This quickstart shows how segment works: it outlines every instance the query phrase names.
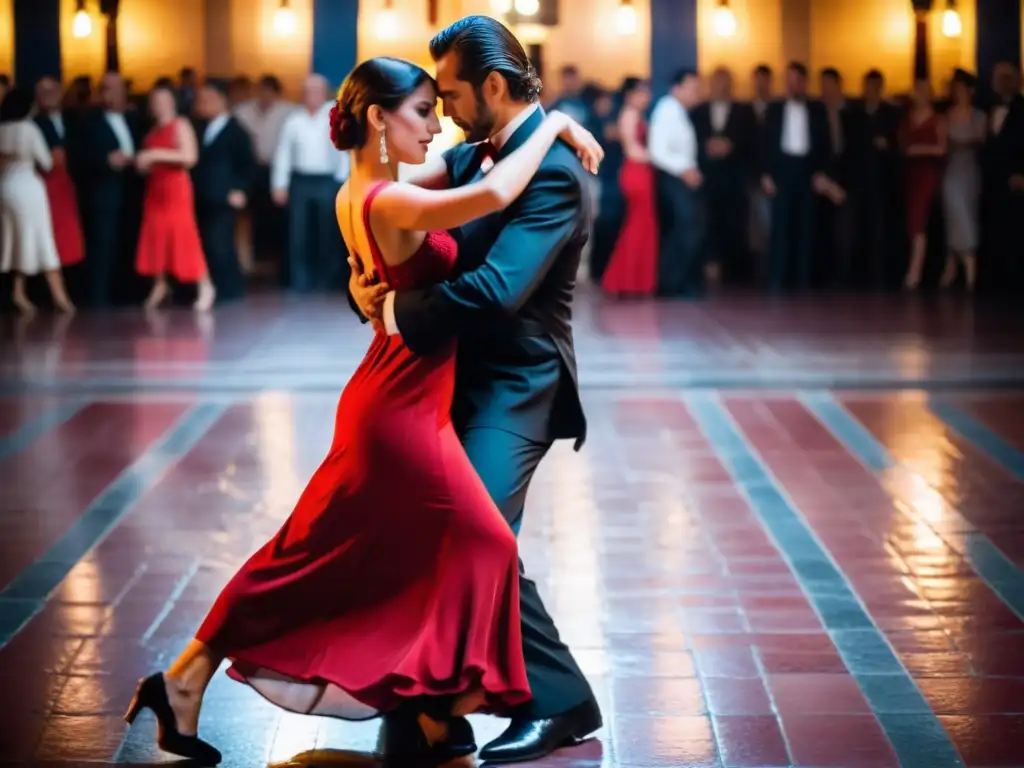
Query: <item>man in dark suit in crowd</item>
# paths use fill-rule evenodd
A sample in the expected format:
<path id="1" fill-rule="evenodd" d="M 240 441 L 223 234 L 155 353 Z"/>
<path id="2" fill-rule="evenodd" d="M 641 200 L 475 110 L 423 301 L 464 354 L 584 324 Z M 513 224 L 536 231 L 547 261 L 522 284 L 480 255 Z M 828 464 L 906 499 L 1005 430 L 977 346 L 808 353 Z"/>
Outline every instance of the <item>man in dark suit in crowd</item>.
<path id="1" fill-rule="evenodd" d="M 853 183 L 852 168 L 858 120 L 844 94 L 842 77 L 836 68 L 825 68 L 820 73 L 820 89 L 827 116 L 830 138 L 830 152 L 825 172 L 829 181 L 820 199 L 820 242 L 822 257 L 817 274 L 823 283 L 841 289 L 849 288 L 857 258 L 860 233 L 858 214 L 860 203 L 859 187 Z"/>
<path id="2" fill-rule="evenodd" d="M 135 115 L 127 110 L 127 90 L 124 80 L 118 73 L 106 73 L 99 84 L 101 106 L 89 112 L 82 127 L 76 166 L 80 183 L 81 207 L 86 243 L 87 303 L 94 307 L 108 306 L 115 297 L 133 302 L 134 275 L 134 256 L 141 216 L 142 182 L 132 167 L 141 137 Z"/>
<path id="3" fill-rule="evenodd" d="M 868 285 L 875 290 L 883 290 L 896 279 L 903 264 L 905 221 L 904 217 L 899 147 L 900 109 L 884 99 L 885 78 L 879 70 L 871 70 L 864 76 L 861 103 L 856 111 L 855 132 L 850 137 L 850 154 L 848 166 L 847 193 L 854 196 L 859 236 L 859 269 L 854 269 L 854 280 Z"/>
<path id="4" fill-rule="evenodd" d="M 537 466 L 556 439 L 574 439 L 578 448 L 585 436 L 586 424 L 578 390 L 571 323 L 571 294 L 591 221 L 586 186 L 590 181 L 571 149 L 558 142 L 549 152 L 531 183 L 511 207 L 466 225 L 453 233 L 460 245 L 457 277 L 426 289 L 389 292 L 382 306 L 375 304 L 354 260 L 349 288 L 355 308 L 383 322 L 390 333 L 401 333 L 405 344 L 416 353 L 427 353 L 457 336 L 461 340 L 452 418 L 468 455 L 502 514 L 517 533 L 521 524 L 526 493 Z M 479 146 L 464 143 L 448 151 L 433 170 L 430 185 L 463 185 L 480 178 L 485 157 L 492 152 L 500 159 L 521 146 L 544 119 L 538 101 L 540 82 L 522 46 L 506 28 L 491 18 L 471 15 L 440 32 L 431 43 L 439 90 L 448 116 Z M 519 568 L 524 659 L 534 699 L 514 715 L 506 731 L 480 751 L 482 761 L 528 762 L 588 736 L 602 726 L 601 714 L 593 692 L 546 611 L 535 584 Z M 386 752 L 400 744 L 403 723 L 393 716 L 386 723 Z"/>
<path id="5" fill-rule="evenodd" d="M 794 62 L 787 67 L 786 76 L 787 96 L 784 100 L 772 103 L 766 115 L 764 136 L 762 188 L 772 199 L 771 250 L 769 269 L 769 284 L 772 290 L 782 291 L 794 280 L 801 289 L 809 289 L 812 283 L 817 196 L 826 192 L 828 180 L 825 172 L 831 152 L 827 113 L 821 102 L 809 100 L 807 96 L 807 69 L 802 63 Z"/>
<path id="6" fill-rule="evenodd" d="M 693 110 L 693 122 L 699 144 L 699 161 L 704 180 L 703 189 L 706 215 L 705 232 L 706 263 L 716 263 L 720 266 L 723 278 L 731 282 L 743 280 L 750 276 L 748 237 L 749 216 L 748 183 L 752 160 L 752 149 L 756 128 L 753 110 L 747 105 L 734 101 L 732 93 L 732 76 L 728 69 L 721 67 L 712 72 L 710 84 L 711 99 Z"/>
<path id="7" fill-rule="evenodd" d="M 246 290 L 236 246 L 235 234 L 237 217 L 245 205 L 257 170 L 250 136 L 228 110 L 228 83 L 218 80 L 207 80 L 197 94 L 195 110 L 201 121 L 197 131 L 200 144 L 199 159 L 192 172 L 198 225 L 211 279 L 217 292 L 218 301 L 229 301 L 241 298 Z"/>
<path id="8" fill-rule="evenodd" d="M 1020 96 L 1021 76 L 1019 67 L 1009 62 L 999 62 L 993 70 L 992 84 L 995 100 L 988 112 L 988 130 L 983 152 L 983 238 L 980 263 L 981 285 L 987 289 L 1012 292 L 1024 286 L 1024 262 L 1021 258 L 1020 231 L 1021 221 L 1024 216 L 1024 97 Z"/>

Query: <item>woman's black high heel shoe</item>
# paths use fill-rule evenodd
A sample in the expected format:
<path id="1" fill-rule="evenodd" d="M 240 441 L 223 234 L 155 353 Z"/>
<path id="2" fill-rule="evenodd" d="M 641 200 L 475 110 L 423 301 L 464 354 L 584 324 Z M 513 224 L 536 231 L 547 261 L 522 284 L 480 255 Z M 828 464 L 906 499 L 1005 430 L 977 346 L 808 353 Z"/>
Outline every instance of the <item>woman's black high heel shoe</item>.
<path id="1" fill-rule="evenodd" d="M 140 681 L 133 699 L 124 717 L 125 722 L 131 725 L 141 710 L 147 708 L 151 710 L 155 716 L 158 724 L 157 744 L 163 751 L 198 762 L 206 766 L 214 766 L 220 763 L 222 759 L 221 753 L 211 745 L 195 736 L 182 735 L 178 730 L 176 718 L 168 698 L 163 673 L 157 673 Z"/>

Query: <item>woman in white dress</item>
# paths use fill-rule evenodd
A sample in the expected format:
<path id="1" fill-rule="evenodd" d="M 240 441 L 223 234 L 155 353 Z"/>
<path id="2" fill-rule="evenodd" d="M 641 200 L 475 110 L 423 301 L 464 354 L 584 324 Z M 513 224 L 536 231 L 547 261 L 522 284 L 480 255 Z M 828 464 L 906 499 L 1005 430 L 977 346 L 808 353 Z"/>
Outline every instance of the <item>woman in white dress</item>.
<path id="1" fill-rule="evenodd" d="M 33 98 L 31 92 L 17 87 L 8 92 L 0 105 L 0 272 L 14 272 L 12 300 L 19 311 L 31 313 L 36 309 L 25 293 L 26 277 L 41 273 L 45 275 L 55 306 L 61 311 L 69 312 L 74 309 L 66 293 L 54 237 L 46 188 L 37 168 L 47 171 L 52 167 L 52 157 L 40 128 L 29 118 Z"/>

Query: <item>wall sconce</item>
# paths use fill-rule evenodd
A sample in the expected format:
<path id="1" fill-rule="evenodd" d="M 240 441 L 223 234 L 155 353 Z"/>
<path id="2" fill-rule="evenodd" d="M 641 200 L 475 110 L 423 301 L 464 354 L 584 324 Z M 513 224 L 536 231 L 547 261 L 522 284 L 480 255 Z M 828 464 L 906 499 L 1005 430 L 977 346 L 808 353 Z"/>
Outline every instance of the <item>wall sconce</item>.
<path id="1" fill-rule="evenodd" d="M 719 0 L 718 6 L 714 10 L 713 20 L 712 24 L 714 32 L 721 37 L 731 37 L 735 35 L 737 28 L 737 21 L 734 13 L 729 4 L 728 0 Z"/>
<path id="2" fill-rule="evenodd" d="M 279 8 L 275 12 L 273 23 L 274 29 L 277 34 L 283 36 L 291 36 L 297 31 L 297 22 L 294 11 L 290 6 L 289 0 L 281 0 Z"/>
<path id="3" fill-rule="evenodd" d="M 955 6 L 955 0 L 948 0 L 947 5 L 942 17 L 942 31 L 944 36 L 948 38 L 957 38 L 961 36 L 962 32 L 962 22 L 958 12 Z"/>
<path id="4" fill-rule="evenodd" d="M 72 30 L 73 37 L 77 39 L 82 39 L 88 37 L 92 31 L 92 21 L 88 12 L 85 7 L 86 0 L 77 0 L 77 9 L 73 19 Z"/>
<path id="5" fill-rule="evenodd" d="M 375 22 L 375 31 L 378 38 L 382 40 L 395 40 L 399 35 L 399 21 L 397 13 L 393 6 L 393 0 L 383 0 L 383 6 L 377 16 Z"/>
<path id="6" fill-rule="evenodd" d="M 625 36 L 631 35 L 635 33 L 638 25 L 637 12 L 632 0 L 621 0 L 617 9 L 615 25 L 620 35 Z"/>
<path id="7" fill-rule="evenodd" d="M 517 14 L 521 16 L 531 16 L 537 14 L 540 9 L 540 4 L 539 0 L 515 0 L 514 7 Z"/>

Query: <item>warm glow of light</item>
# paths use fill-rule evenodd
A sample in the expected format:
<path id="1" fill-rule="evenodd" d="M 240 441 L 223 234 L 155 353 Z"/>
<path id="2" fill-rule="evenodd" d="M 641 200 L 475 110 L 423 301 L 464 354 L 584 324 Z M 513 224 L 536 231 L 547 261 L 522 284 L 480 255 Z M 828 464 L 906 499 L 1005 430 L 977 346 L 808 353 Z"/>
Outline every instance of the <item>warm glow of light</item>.
<path id="1" fill-rule="evenodd" d="M 394 40 L 398 38 L 400 29 L 399 21 L 397 13 L 388 3 L 377 15 L 375 23 L 375 31 L 378 38 L 382 40 Z"/>
<path id="2" fill-rule="evenodd" d="M 541 24 L 536 24 L 527 23 L 516 25 L 515 30 L 516 37 L 524 44 L 542 44 L 547 40 L 548 34 L 548 27 Z"/>
<path id="3" fill-rule="evenodd" d="M 491 6 L 492 12 L 496 15 L 502 15 L 510 13 L 513 8 L 513 0 L 491 0 Z"/>
<path id="4" fill-rule="evenodd" d="M 962 23 L 959 13 L 953 8 L 948 8 L 943 12 L 942 23 L 942 31 L 944 35 L 949 38 L 958 38 L 962 33 Z"/>
<path id="5" fill-rule="evenodd" d="M 514 7 L 517 14 L 524 16 L 531 16 L 537 13 L 540 8 L 540 4 L 539 0 L 515 0 Z"/>
<path id="6" fill-rule="evenodd" d="M 737 22 L 735 14 L 731 8 L 727 5 L 720 5 L 714 10 L 713 21 L 713 29 L 718 36 L 725 37 L 731 37 L 735 35 L 737 30 Z"/>
<path id="7" fill-rule="evenodd" d="M 625 36 L 631 35 L 636 33 L 638 25 L 638 19 L 636 9 L 631 2 L 621 2 L 617 10 L 615 24 L 620 35 Z"/>
<path id="8" fill-rule="evenodd" d="M 92 31 L 92 21 L 87 11 L 83 9 L 76 12 L 73 21 L 72 32 L 74 37 L 80 39 L 88 37 Z"/>
<path id="9" fill-rule="evenodd" d="M 292 36 L 297 30 L 297 20 L 294 11 L 286 5 L 282 5 L 275 12 L 273 23 L 275 33 L 282 36 Z"/>

